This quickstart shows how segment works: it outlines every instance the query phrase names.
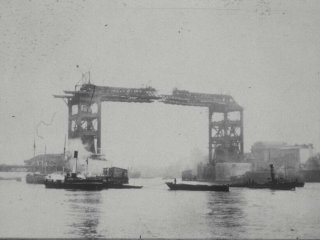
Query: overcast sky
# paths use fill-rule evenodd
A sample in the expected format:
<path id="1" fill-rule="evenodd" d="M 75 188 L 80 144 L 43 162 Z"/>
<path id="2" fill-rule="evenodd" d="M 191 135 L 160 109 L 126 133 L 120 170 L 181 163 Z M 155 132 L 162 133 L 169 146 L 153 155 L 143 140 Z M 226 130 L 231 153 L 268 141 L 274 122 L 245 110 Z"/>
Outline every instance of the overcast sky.
<path id="1" fill-rule="evenodd" d="M 261 1 L 230 0 L 158 1 L 153 0 L 121 1 L 57 1 L 29 0 L 10 1 L 0 0 L 0 75 L 1 79 L 0 98 L 0 163 L 20 163 L 33 156 L 33 138 L 37 143 L 37 153 L 43 153 L 45 144 L 49 153 L 62 152 L 64 139 L 67 129 L 67 107 L 61 99 L 54 99 L 51 94 L 61 94 L 63 90 L 72 90 L 84 72 L 91 71 L 91 80 L 95 85 L 129 87 L 139 87 L 150 85 L 162 92 L 170 92 L 174 87 L 199 92 L 231 94 L 244 109 L 245 151 L 249 151 L 254 141 L 282 141 L 290 143 L 312 143 L 320 150 L 320 1 Z M 192 151 L 199 150 L 206 156 L 208 150 L 207 111 L 201 108 L 150 104 L 103 103 L 103 149 L 107 157 L 116 164 L 157 164 L 166 165 L 178 160 L 188 159 Z M 41 120 L 50 125 L 41 124 L 35 129 Z"/>

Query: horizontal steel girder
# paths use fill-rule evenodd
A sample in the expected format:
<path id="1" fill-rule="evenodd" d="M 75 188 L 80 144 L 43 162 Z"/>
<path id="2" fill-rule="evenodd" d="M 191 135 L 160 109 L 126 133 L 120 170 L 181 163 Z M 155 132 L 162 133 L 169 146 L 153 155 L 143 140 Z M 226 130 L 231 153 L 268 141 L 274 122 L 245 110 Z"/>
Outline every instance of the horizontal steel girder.
<path id="1" fill-rule="evenodd" d="M 236 103 L 232 97 L 228 95 L 218 94 L 214 94 L 198 93 L 174 89 L 171 95 L 158 95 L 155 89 L 150 87 L 144 88 L 124 88 L 114 87 L 98 86 L 91 84 L 84 84 L 78 87 L 80 89 L 73 91 L 64 91 L 66 95 L 53 95 L 57 98 L 66 98 L 73 104 L 99 102 L 107 101 L 112 102 L 142 103 L 151 103 L 155 101 L 159 101 L 167 104 L 188 106 L 209 107 L 215 112 L 229 112 L 242 111 L 243 109 L 240 105 Z"/>

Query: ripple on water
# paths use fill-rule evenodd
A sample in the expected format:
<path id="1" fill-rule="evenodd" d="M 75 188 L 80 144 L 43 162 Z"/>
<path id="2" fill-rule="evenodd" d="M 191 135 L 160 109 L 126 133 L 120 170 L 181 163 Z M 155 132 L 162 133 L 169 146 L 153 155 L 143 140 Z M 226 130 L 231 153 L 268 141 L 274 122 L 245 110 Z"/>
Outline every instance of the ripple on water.
<path id="1" fill-rule="evenodd" d="M 137 179 L 134 184 L 147 186 L 138 190 L 106 190 L 94 192 L 78 191 L 69 191 L 58 189 L 46 189 L 40 185 L 30 185 L 23 182 L 10 182 L 0 181 L 1 196 L 0 201 L 0 214 L 5 217 L 0 218 L 0 237 L 24 237 L 35 238 L 52 237 L 77 238 L 81 237 L 92 238 L 96 237 L 115 238 L 139 238 L 140 234 L 144 238 L 278 238 L 317 238 L 320 234 L 320 229 L 318 225 L 320 218 L 319 206 L 320 192 L 320 184 L 308 184 L 303 188 L 299 188 L 295 191 L 279 191 L 240 189 L 231 189 L 229 193 L 210 192 L 169 191 L 161 179 Z"/>

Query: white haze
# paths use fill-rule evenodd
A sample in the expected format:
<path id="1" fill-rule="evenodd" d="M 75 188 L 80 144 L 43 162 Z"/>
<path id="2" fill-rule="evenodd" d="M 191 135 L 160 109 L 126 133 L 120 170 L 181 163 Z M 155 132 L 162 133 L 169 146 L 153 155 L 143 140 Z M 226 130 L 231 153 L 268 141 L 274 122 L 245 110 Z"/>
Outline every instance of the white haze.
<path id="1" fill-rule="evenodd" d="M 78 152 L 77 161 L 79 165 L 78 166 L 86 165 L 86 161 L 91 155 L 91 153 L 85 149 L 85 148 L 80 138 L 75 138 L 77 139 L 70 139 L 68 142 L 67 150 L 67 154 L 66 154 L 69 160 L 73 161 L 75 160 L 74 156 L 74 152 L 76 151 Z M 73 162 L 71 166 L 73 166 L 75 165 Z M 73 171 L 75 171 L 75 169 L 70 169 Z"/>
<path id="2" fill-rule="evenodd" d="M 214 93 L 229 93 L 244 109 L 245 151 L 249 151 L 254 141 L 269 140 L 292 143 L 313 143 L 318 150 L 320 146 L 320 91 L 319 73 L 320 69 L 320 1 L 311 0 L 257 1 L 244 0 L 190 1 L 179 0 L 89 1 L 14 0 L 0 2 L 0 74 L 1 78 L 0 99 L 0 163 L 21 163 L 33 155 L 33 139 L 36 138 L 37 154 L 44 152 L 45 144 L 48 153 L 61 153 L 67 128 L 67 108 L 62 100 L 53 98 L 51 94 L 60 94 L 65 90 L 73 90 L 83 72 L 90 71 L 93 84 L 107 86 L 136 87 L 150 85 L 161 91 L 169 92 L 175 87 L 192 91 Z M 178 161 L 189 163 L 192 151 L 199 150 L 204 157 L 207 153 L 207 114 L 200 109 L 152 104 L 110 104 L 103 104 L 103 146 L 108 158 L 115 163 L 126 167 L 135 164 L 151 166 L 166 166 Z M 54 114 L 54 119 L 48 126 L 41 124 L 38 128 L 38 136 L 35 128 L 40 121 L 50 122 Z"/>
<path id="3" fill-rule="evenodd" d="M 197 150 L 205 154 L 208 150 L 208 115 L 206 108 L 190 107 L 168 105 L 161 103 L 144 104 L 124 103 L 104 103 L 102 106 L 103 109 L 102 114 L 102 149 L 108 158 L 113 164 L 128 168 L 129 167 L 138 168 L 143 166 L 163 169 L 178 162 L 183 162 L 182 167 L 193 167 L 194 161 L 191 157 L 191 153 Z"/>

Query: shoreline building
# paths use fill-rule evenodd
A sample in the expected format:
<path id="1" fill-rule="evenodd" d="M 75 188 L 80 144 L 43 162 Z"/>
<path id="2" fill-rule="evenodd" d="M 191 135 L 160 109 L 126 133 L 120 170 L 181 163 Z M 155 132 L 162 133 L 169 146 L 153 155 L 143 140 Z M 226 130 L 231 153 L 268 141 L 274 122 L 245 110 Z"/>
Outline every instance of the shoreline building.
<path id="1" fill-rule="evenodd" d="M 49 173 L 57 171 L 62 171 L 65 167 L 65 158 L 63 153 L 61 154 L 40 154 L 33 157 L 29 159 L 24 161 L 25 165 L 29 169 L 30 169 L 35 172 L 44 172 Z"/>
<path id="2" fill-rule="evenodd" d="M 252 167 L 254 172 L 265 171 L 269 171 L 269 164 L 274 164 L 276 170 L 286 176 L 294 176 L 298 175 L 302 165 L 306 163 L 309 158 L 313 156 L 313 144 L 305 144 L 299 145 L 297 144 L 293 145 L 289 145 L 284 142 L 257 142 L 253 144 L 251 150 L 253 159 L 252 160 Z"/>

